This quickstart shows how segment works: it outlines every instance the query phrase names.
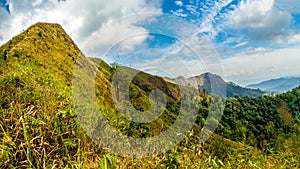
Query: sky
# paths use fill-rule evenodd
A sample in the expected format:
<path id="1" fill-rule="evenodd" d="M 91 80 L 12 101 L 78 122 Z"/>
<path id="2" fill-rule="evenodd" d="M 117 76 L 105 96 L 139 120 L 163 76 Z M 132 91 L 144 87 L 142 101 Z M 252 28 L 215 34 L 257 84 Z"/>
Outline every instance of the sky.
<path id="1" fill-rule="evenodd" d="M 71 0 L 33 0 L 29 1 L 19 0 L 0 0 L 0 45 L 5 43 L 14 36 L 20 33 L 36 22 L 49 22 L 61 24 L 86 55 L 101 58 L 109 62 L 116 62 L 161 75 L 174 77 L 179 76 L 189 76 L 198 75 L 207 71 L 221 75 L 225 80 L 234 82 L 243 86 L 269 79 L 287 76 L 299 76 L 300 50 L 300 0 L 174 0 L 125 0 L 112 0 L 108 1 L 100 0 L 77 1 Z"/>

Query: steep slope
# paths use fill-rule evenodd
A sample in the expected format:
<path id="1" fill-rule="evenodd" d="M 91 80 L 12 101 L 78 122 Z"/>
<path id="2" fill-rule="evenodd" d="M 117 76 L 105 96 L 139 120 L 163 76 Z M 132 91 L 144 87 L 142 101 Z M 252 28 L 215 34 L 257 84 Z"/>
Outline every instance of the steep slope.
<path id="1" fill-rule="evenodd" d="M 130 84 L 130 98 L 136 109 L 143 111 L 149 109 L 149 95 L 153 89 L 160 89 L 166 93 L 168 102 L 166 109 L 159 119 L 153 122 L 139 124 L 126 119 L 115 108 L 111 97 L 113 74 L 117 70 L 104 62 L 93 58 L 92 62 L 82 54 L 76 45 L 59 24 L 37 23 L 4 45 L 0 49 L 0 94 L 1 98 L 0 105 L 0 168 L 115 168 L 119 165 L 119 168 L 201 168 L 217 167 L 224 168 L 245 168 L 256 167 L 267 168 L 281 166 L 286 168 L 299 167 L 298 163 L 297 148 L 290 149 L 293 140 L 288 138 L 286 142 L 279 142 L 285 145 L 282 153 L 269 156 L 259 149 L 229 140 L 215 134 L 208 140 L 207 144 L 199 143 L 198 136 L 209 109 L 210 97 L 202 95 L 188 100 L 188 104 L 199 107 L 199 115 L 192 131 L 176 146 L 166 153 L 143 159 L 133 159 L 120 157 L 112 154 L 98 146 L 86 135 L 78 121 L 77 116 L 74 111 L 72 88 L 73 70 L 75 65 L 88 68 L 92 72 L 96 72 L 96 94 L 101 112 L 115 129 L 121 133 L 134 137 L 146 137 L 156 135 L 172 126 L 179 113 L 180 101 L 184 96 L 179 95 L 178 86 L 166 81 L 160 77 L 140 72 L 133 78 Z M 252 104 L 260 111 L 258 116 L 249 120 L 261 119 L 262 114 L 266 116 L 266 120 L 280 121 L 279 114 L 275 110 L 270 111 L 261 108 L 245 97 L 245 105 L 237 98 L 233 98 L 236 105 L 227 108 L 229 117 L 233 116 L 237 109 L 252 110 Z M 238 125 L 232 119 L 228 118 L 223 125 L 216 132 L 239 141 L 239 137 L 243 137 L 244 126 Z M 298 118 L 299 89 L 280 99 L 287 101 L 287 105 L 280 106 L 279 112 L 287 118 L 286 125 L 290 125 L 290 119 L 287 112 L 287 106 L 296 112 L 292 116 Z M 135 70 L 120 66 L 124 80 L 131 77 L 125 74 Z M 263 132 L 270 132 L 262 125 L 266 121 L 260 121 L 259 126 Z M 244 118 L 248 112 L 239 112 L 238 118 Z M 229 123 L 233 126 L 232 130 L 225 130 Z M 271 103 L 266 101 L 259 104 L 267 106 Z M 212 79 L 211 73 L 202 77 Z M 185 87 L 186 93 L 195 91 Z M 209 82 L 203 82 L 207 87 Z M 271 108 L 277 109 L 277 104 Z M 182 125 L 188 125 L 188 120 Z M 216 77 L 217 82 L 222 80 Z M 294 102 L 288 102 L 291 98 Z M 220 108 L 214 106 L 215 110 Z M 272 99 L 266 97 L 265 100 Z"/>
<path id="2" fill-rule="evenodd" d="M 122 116 L 115 108 L 111 96 L 111 82 L 114 69 L 104 62 L 99 65 L 92 62 L 84 56 L 76 45 L 59 24 L 37 23 L 5 44 L 0 49 L 0 94 L 1 98 L 0 107 L 1 116 L 0 117 L 0 135 L 2 139 L 0 139 L 1 150 L 0 157 L 0 167 L 15 166 L 23 168 L 35 166 L 36 167 L 43 167 L 51 168 L 54 164 L 64 168 L 72 161 L 79 160 L 80 156 L 79 152 L 98 152 L 99 155 L 103 154 L 103 150 L 92 142 L 81 128 L 74 110 L 72 99 L 72 87 L 73 71 L 76 64 L 80 67 L 86 67 L 97 74 L 95 87 L 98 98 L 99 108 L 111 124 L 119 131 L 133 137 L 142 137 L 156 135 L 169 128 L 177 117 L 179 104 L 181 97 L 178 93 L 178 86 L 165 82 L 162 78 L 141 72 L 136 77 L 131 84 L 130 96 L 135 108 L 145 112 L 149 107 L 149 95 L 151 90 L 158 88 L 166 93 L 168 101 L 167 108 L 160 118 L 155 121 L 145 125 L 132 122 Z M 85 160 L 92 160 L 96 154 L 91 153 L 85 157 Z M 127 73 L 127 68 L 123 67 L 124 73 Z M 79 77 L 83 77 L 79 71 Z"/>
<path id="3" fill-rule="evenodd" d="M 300 77 L 281 77 L 283 78 L 273 79 L 269 80 L 261 82 L 262 83 L 248 85 L 247 87 L 253 89 L 259 89 L 275 93 L 283 93 L 291 90 L 299 86 L 300 84 Z"/>
<path id="4" fill-rule="evenodd" d="M 72 40 L 66 33 L 59 24 L 53 24 L 37 23 L 31 27 L 2 46 L 0 51 L 1 57 L 1 67 L 5 65 L 8 69 L 1 69 L 2 73 L 5 73 L 4 70 L 8 72 L 14 68 L 15 64 L 24 65 L 28 63 L 35 64 L 39 69 L 44 70 L 50 71 L 54 74 L 60 76 L 61 80 L 70 81 L 72 73 L 74 66 L 65 66 L 68 65 L 74 65 L 75 61 L 80 54 L 80 50 Z"/>
<path id="5" fill-rule="evenodd" d="M 0 147 L 1 151 L 0 156 L 0 168 L 6 168 L 15 166 L 19 168 L 43 167 L 47 168 L 51 168 L 54 164 L 58 166 L 62 165 L 66 166 L 70 158 L 75 156 L 81 145 L 86 149 L 97 147 L 85 135 L 78 125 L 72 103 L 72 77 L 76 59 L 81 59 L 80 64 L 90 62 L 82 54 L 77 46 L 62 28 L 59 24 L 37 23 L 29 28 L 25 31 L 0 47 L 0 95 L 1 99 L 0 106 Z"/>
<path id="6" fill-rule="evenodd" d="M 111 103 L 111 108 L 115 109 L 114 104 L 112 100 L 112 95 L 115 94 L 117 99 L 123 107 L 127 104 L 132 104 L 134 108 L 142 113 L 150 110 L 151 106 L 155 101 L 149 96 L 152 94 L 151 92 L 158 89 L 164 93 L 166 97 L 166 102 L 165 109 L 160 117 L 154 121 L 141 125 L 147 128 L 151 128 L 151 131 L 145 130 L 147 136 L 157 135 L 161 132 L 167 130 L 170 125 L 175 121 L 180 109 L 182 98 L 180 92 L 187 94 L 192 92 L 191 96 L 193 95 L 197 96 L 198 91 L 196 89 L 192 89 L 185 87 L 180 88 L 186 92 L 181 91 L 180 90 L 178 85 L 165 81 L 163 78 L 156 76 L 137 70 L 127 67 L 119 65 L 115 65 L 114 68 L 105 63 L 103 60 L 95 58 L 90 58 L 97 66 L 98 64 L 98 69 L 104 74 L 105 78 L 109 80 L 109 86 L 97 85 L 101 96 L 104 95 L 100 92 L 105 91 L 109 91 L 109 95 L 105 96 L 101 104 Z M 136 126 L 142 126 L 138 123 L 132 122 L 125 118 L 119 113 L 115 112 L 109 116 L 105 116 L 112 122 L 114 121 L 117 123 L 109 123 L 116 127 L 120 126 L 122 123 L 131 124 L 131 127 L 126 127 L 120 131 L 132 136 L 136 137 L 138 134 L 134 132 L 125 131 L 124 129 L 128 128 L 139 130 Z M 112 89 L 112 82 L 114 77 L 115 79 L 117 75 L 120 77 L 116 79 L 120 82 L 115 83 L 114 90 L 115 93 L 111 93 Z M 133 112 L 132 108 L 129 109 L 128 106 L 120 108 L 126 112 Z M 129 85 L 129 94 L 125 91 L 124 91 L 128 85 Z M 164 98 L 159 96 L 157 99 L 162 99 Z M 130 103 L 128 103 L 128 98 L 129 96 Z M 116 74 L 116 69 L 118 71 Z M 164 124 L 162 128 L 162 123 Z M 126 83 L 130 82 L 129 84 Z"/>

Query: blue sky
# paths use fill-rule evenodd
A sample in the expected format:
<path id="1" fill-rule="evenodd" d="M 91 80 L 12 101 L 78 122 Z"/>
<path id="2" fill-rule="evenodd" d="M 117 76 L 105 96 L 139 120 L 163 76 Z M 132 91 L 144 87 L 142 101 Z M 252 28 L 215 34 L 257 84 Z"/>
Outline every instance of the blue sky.
<path id="1" fill-rule="evenodd" d="M 240 13 L 235 11 L 243 4 L 247 4 L 247 2 L 234 0 L 228 2 L 216 11 L 214 11 L 217 5 L 207 0 L 197 2 L 188 0 L 181 1 L 164 1 L 163 6 L 162 5 L 164 13 L 172 13 L 193 23 L 202 28 L 202 23 L 206 23 L 212 26 L 203 32 L 209 37 L 214 44 L 222 49 L 224 48 L 229 50 L 219 56 L 224 57 L 230 57 L 235 53 L 243 52 L 246 50 L 257 48 L 264 48 L 273 49 L 284 48 L 288 46 L 297 44 L 287 44 L 285 43 L 288 39 L 283 38 L 279 40 L 286 41 L 284 42 L 276 42 L 276 39 L 280 36 L 287 36 L 290 34 L 297 34 L 300 29 L 300 14 L 296 11 L 290 12 L 288 7 L 281 9 L 280 3 L 275 6 L 275 3 L 272 10 L 277 12 L 270 12 L 278 15 L 279 16 L 283 16 L 280 13 L 286 12 L 286 18 L 282 18 L 282 21 L 278 19 L 278 23 L 272 23 L 272 19 L 276 20 L 276 15 L 269 19 L 259 21 L 259 20 L 256 21 L 257 23 L 265 21 L 262 26 L 256 25 L 255 27 L 255 20 L 260 18 L 253 18 L 251 21 L 251 16 L 248 18 L 242 18 L 239 20 L 243 20 L 253 22 L 252 26 L 249 22 L 249 26 L 242 27 L 239 23 L 234 23 L 230 25 L 228 20 L 232 19 L 230 15 L 236 16 Z M 190 6 L 193 6 L 198 13 L 193 13 Z M 291 18 L 291 22 L 286 25 L 285 21 Z M 208 13 L 212 11 L 216 13 L 210 16 Z M 260 17 L 272 17 L 265 14 Z M 251 7 L 251 5 L 243 5 L 247 7 Z M 205 19 L 209 18 L 208 23 Z M 299 0 L 297 5 L 300 5 Z M 239 11 L 243 13 L 243 10 Z M 267 4 L 265 8 L 267 8 Z M 257 11 L 253 11 L 253 13 Z M 249 15 L 253 14 L 249 13 Z"/>
<path id="2" fill-rule="evenodd" d="M 159 66 L 164 69 L 168 69 L 169 73 L 175 76 L 181 75 L 186 76 L 197 75 L 209 70 L 222 75 L 224 79 L 243 85 L 277 77 L 286 76 L 300 75 L 298 68 L 300 48 L 300 0 L 177 0 L 129 0 L 125 3 L 120 0 L 103 1 L 99 0 L 78 1 L 62 0 L 35 0 L 31 1 L 15 0 L 0 0 L 0 45 L 31 25 L 38 21 L 47 22 L 55 22 L 61 24 L 84 52 L 90 55 L 103 58 L 104 52 L 108 52 L 107 61 L 119 61 L 123 64 L 132 65 L 138 68 L 142 68 L 146 65 Z M 196 59 L 191 50 L 202 52 L 204 58 L 209 54 L 217 63 Z M 157 13 L 155 17 L 143 16 L 127 18 L 125 16 L 147 12 Z M 170 14 L 178 19 L 171 19 L 165 14 Z M 210 46 L 206 49 L 198 47 L 198 46 Z M 205 44 L 201 39 L 206 38 Z M 148 18 L 156 18 L 150 21 Z M 213 54 L 205 53 L 209 51 Z M 154 62 L 159 64 L 149 64 Z M 125 19 L 118 19 L 124 17 Z"/>
<path id="3" fill-rule="evenodd" d="M 1 7 L 5 9 L 8 13 L 10 13 L 9 6 L 6 0 L 0 0 Z"/>

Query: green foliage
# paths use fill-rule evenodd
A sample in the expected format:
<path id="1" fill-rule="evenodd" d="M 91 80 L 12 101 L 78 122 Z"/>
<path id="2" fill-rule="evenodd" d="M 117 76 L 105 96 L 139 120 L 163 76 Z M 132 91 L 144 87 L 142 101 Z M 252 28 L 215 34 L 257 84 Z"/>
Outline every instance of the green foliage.
<path id="1" fill-rule="evenodd" d="M 107 155 L 104 155 L 103 158 L 100 159 L 100 162 L 99 167 L 102 169 L 112 169 L 116 168 L 116 161 L 115 157 Z"/>
<path id="2" fill-rule="evenodd" d="M 246 96 L 255 97 L 260 97 L 266 95 L 270 95 L 270 93 L 263 91 L 259 89 L 250 89 L 241 87 L 233 83 L 227 83 L 226 86 L 226 96 L 229 97 L 233 97 L 238 96 L 242 97 Z"/>
<path id="3" fill-rule="evenodd" d="M 166 153 L 143 159 L 135 159 L 119 157 L 104 150 L 93 142 L 82 129 L 75 114 L 72 99 L 72 78 L 75 62 L 81 52 L 59 25 L 38 23 L 14 38 L 0 48 L 0 140 L 0 168 L 140 168 L 273 168 L 277 167 L 288 168 L 299 168 L 300 128 L 299 124 L 300 118 L 300 88 L 279 96 L 253 98 L 245 97 L 228 98 L 223 118 L 214 135 L 205 143 L 199 143 L 198 137 L 210 109 L 215 113 L 221 108 L 221 104 L 210 107 L 213 98 L 201 92 L 198 98 L 190 98 L 190 95 L 186 95 L 188 104 L 199 107 L 199 115 L 192 131 L 177 145 Z M 99 109 L 113 127 L 121 133 L 134 137 L 152 137 L 169 128 L 177 118 L 180 109 L 182 97 L 179 93 L 179 86 L 166 81 L 162 78 L 141 72 L 134 77 L 130 85 L 130 99 L 135 108 L 144 111 L 148 110 L 150 105 L 149 95 L 152 90 L 159 89 L 167 95 L 167 108 L 159 118 L 151 123 L 141 124 L 130 121 L 115 109 L 111 94 L 112 77 L 116 69 L 122 66 L 111 67 L 103 61 L 93 58 L 91 59 L 98 69 L 95 87 Z M 125 73 L 137 72 L 131 68 L 122 67 L 125 74 L 124 78 L 130 78 Z M 83 56 L 78 64 L 91 62 Z M 8 58 L 4 61 L 3 52 L 8 50 Z"/>

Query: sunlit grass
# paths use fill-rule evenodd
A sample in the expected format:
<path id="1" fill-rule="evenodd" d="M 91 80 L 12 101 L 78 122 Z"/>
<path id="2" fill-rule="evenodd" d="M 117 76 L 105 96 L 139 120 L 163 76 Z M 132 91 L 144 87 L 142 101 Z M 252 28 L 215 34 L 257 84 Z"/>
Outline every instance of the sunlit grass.
<path id="1" fill-rule="evenodd" d="M 97 145 L 86 135 L 77 118 L 72 101 L 72 88 L 71 84 L 74 62 L 80 53 L 77 47 L 58 25 L 46 24 L 38 24 L 19 36 L 15 38 L 0 48 L 1 55 L 4 50 L 10 50 L 7 62 L 0 58 L 0 94 L 1 98 L 0 105 L 0 168 L 100 168 L 104 169 L 117 168 L 300 168 L 300 150 L 300 127 L 294 124 L 297 131 L 289 135 L 282 134 L 278 136 L 274 146 L 264 150 L 257 147 L 248 145 L 247 138 L 240 142 L 235 142 L 216 134 L 203 144 L 199 142 L 198 138 L 203 116 L 200 121 L 186 137 L 176 146 L 163 154 L 142 159 L 124 158 L 113 154 Z M 99 109 L 112 125 L 121 132 L 137 137 L 141 135 L 152 136 L 171 125 L 177 115 L 173 110 L 177 109 L 177 103 L 172 104 L 163 116 L 164 126 L 159 122 L 150 124 L 146 133 L 141 133 L 135 125 L 121 118 L 120 114 L 115 111 L 110 95 L 110 82 L 113 69 L 102 61 L 96 86 L 99 105 Z M 151 77 L 147 74 L 141 74 L 134 82 L 132 89 L 132 100 L 136 95 L 141 94 L 144 103 L 138 107 L 147 109 L 147 90 L 152 90 L 154 85 L 143 79 Z M 173 101 L 180 98 L 176 93 L 176 85 L 168 84 L 170 88 L 170 95 L 174 96 Z M 140 89 L 139 84 L 144 86 L 144 90 Z"/>

